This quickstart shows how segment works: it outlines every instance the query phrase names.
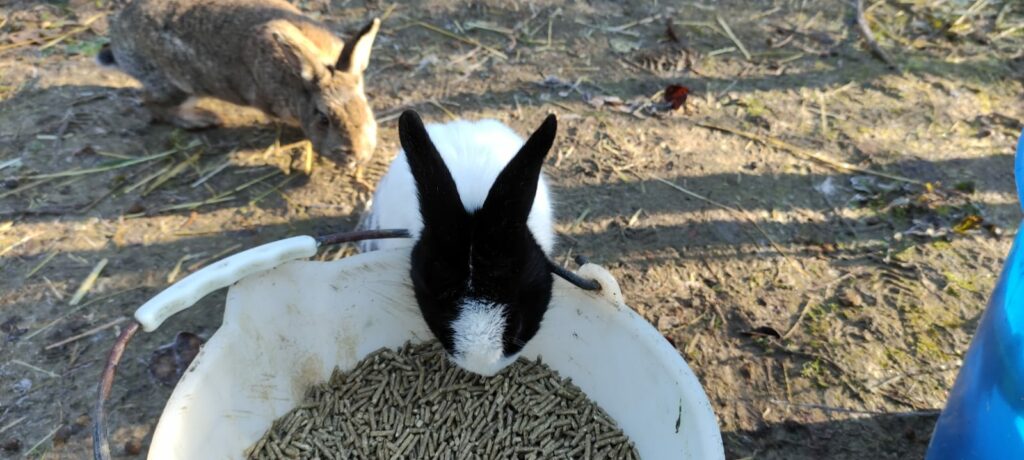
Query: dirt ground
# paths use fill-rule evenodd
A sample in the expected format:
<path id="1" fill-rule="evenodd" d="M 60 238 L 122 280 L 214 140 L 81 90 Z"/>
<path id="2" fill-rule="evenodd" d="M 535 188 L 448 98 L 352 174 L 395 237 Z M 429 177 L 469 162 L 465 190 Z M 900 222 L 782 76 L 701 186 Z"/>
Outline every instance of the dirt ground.
<path id="1" fill-rule="evenodd" d="M 765 0 L 716 2 L 539 0 L 526 2 L 440 0 L 410 1 L 298 1 L 301 7 L 347 35 L 373 16 L 385 17 L 369 71 L 366 90 L 380 122 L 379 156 L 365 174 L 369 184 L 378 179 L 397 149 L 396 115 L 412 107 L 429 119 L 494 117 L 526 134 L 550 112 L 560 115 L 560 137 L 547 167 L 557 202 L 560 262 L 580 253 L 614 271 L 631 305 L 675 344 L 702 381 L 719 419 L 728 458 L 920 458 L 1021 218 L 1013 191 L 1012 150 L 1024 118 L 1024 6 L 1011 0 L 883 0 L 866 4 L 865 17 L 895 69 L 871 53 L 857 27 L 855 9 L 846 1 Z M 149 123 L 131 79 L 92 61 L 106 36 L 106 14 L 119 8 L 106 0 L 7 1 L 0 8 L 0 298 L 0 457 L 87 458 L 92 446 L 88 427 L 96 383 L 111 342 L 136 307 L 174 281 L 227 254 L 284 237 L 352 229 L 370 192 L 350 173 L 321 158 L 305 176 L 299 152 L 273 148 L 300 139 L 302 134 L 251 111 L 210 103 L 230 119 L 225 128 L 189 133 Z M 152 352 L 186 330 L 206 338 L 218 328 L 224 299 L 222 291 L 132 342 L 109 405 L 114 454 L 141 456 L 171 388 L 148 372 Z M 664 102 L 665 88 L 673 83 L 690 89 L 685 106 L 675 111 Z M 344 247 L 319 256 L 329 260 L 353 253 Z"/>

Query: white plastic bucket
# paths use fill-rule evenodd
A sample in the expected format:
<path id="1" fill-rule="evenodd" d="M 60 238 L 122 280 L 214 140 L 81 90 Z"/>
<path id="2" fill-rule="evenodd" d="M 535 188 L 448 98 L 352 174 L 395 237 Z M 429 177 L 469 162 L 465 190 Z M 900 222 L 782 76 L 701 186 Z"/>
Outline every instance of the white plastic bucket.
<path id="1" fill-rule="evenodd" d="M 236 459 L 265 433 L 273 421 L 299 404 L 310 386 L 326 380 L 335 366 L 348 370 L 368 354 L 380 348 L 425 341 L 432 337 L 416 306 L 408 276 L 408 250 L 380 251 L 329 262 L 297 261 L 315 254 L 316 244 L 311 237 L 296 237 L 249 250 L 195 273 L 157 296 L 135 313 L 144 330 L 152 331 L 168 316 L 187 307 L 211 290 L 237 282 L 229 289 L 223 323 L 200 352 L 177 385 L 162 414 L 151 443 L 148 459 Z M 601 293 L 589 293 L 557 278 L 552 303 L 539 332 L 522 353 L 527 359 L 540 355 L 545 363 L 576 384 L 617 422 L 634 443 L 642 459 L 724 459 L 723 447 L 717 422 L 701 385 L 679 354 L 653 327 L 624 304 L 616 280 L 602 267 L 587 263 L 577 274 L 600 281 Z"/>

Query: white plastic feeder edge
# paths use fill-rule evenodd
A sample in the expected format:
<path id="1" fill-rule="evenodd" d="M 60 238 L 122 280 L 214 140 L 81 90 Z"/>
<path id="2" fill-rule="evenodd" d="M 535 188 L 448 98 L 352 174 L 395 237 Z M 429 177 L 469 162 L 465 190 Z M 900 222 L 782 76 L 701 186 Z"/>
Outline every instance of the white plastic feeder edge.
<path id="1" fill-rule="evenodd" d="M 223 324 L 207 342 L 176 387 L 166 405 L 152 440 L 148 459 L 238 459 L 277 419 L 300 403 L 310 386 L 326 380 L 335 366 L 350 370 L 361 358 L 382 347 L 396 348 L 407 342 L 419 343 L 432 338 L 417 309 L 408 278 L 408 250 L 378 251 L 329 262 L 297 261 L 316 254 L 317 244 L 312 237 L 302 236 L 271 243 L 236 254 L 186 277 L 141 306 L 134 315 L 146 331 L 154 331 L 166 319 L 213 291 L 229 285 Z M 718 423 L 699 381 L 677 351 L 649 323 L 625 305 L 616 279 L 601 266 L 586 264 L 576 273 L 600 282 L 601 293 L 586 292 L 557 278 L 553 300 L 541 329 L 522 354 L 527 359 L 541 355 L 545 363 L 572 381 L 603 408 L 633 441 L 643 459 L 725 459 Z"/>

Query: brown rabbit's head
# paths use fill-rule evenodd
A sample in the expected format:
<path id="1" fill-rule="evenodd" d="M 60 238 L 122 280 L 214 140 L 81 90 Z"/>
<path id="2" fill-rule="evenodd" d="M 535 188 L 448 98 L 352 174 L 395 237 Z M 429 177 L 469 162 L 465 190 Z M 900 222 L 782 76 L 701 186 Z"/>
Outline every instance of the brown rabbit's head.
<path id="1" fill-rule="evenodd" d="M 380 20 L 375 18 L 344 46 L 335 63 L 325 64 L 323 58 L 308 52 L 312 47 L 304 45 L 302 38 L 289 34 L 278 35 L 279 40 L 294 52 L 299 61 L 305 91 L 304 96 L 295 107 L 294 115 L 300 122 L 302 128 L 318 153 L 350 165 L 354 163 L 361 164 L 371 159 L 376 146 L 377 124 L 364 92 L 363 74 L 368 65 L 373 42 L 379 28 Z"/>
<path id="2" fill-rule="evenodd" d="M 349 164 L 355 163 L 362 164 L 371 159 L 376 146 L 377 136 L 377 125 L 371 108 L 364 94 L 361 75 L 354 75 L 335 70 L 335 74 L 310 94 L 310 105 L 300 118 L 303 129 L 317 151 Z"/>

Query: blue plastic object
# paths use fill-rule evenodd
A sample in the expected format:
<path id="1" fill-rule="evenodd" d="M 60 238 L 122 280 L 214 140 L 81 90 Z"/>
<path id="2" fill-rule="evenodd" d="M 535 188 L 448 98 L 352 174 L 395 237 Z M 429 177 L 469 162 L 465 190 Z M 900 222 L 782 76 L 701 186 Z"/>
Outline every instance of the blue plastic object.
<path id="1" fill-rule="evenodd" d="M 1024 222 L 1022 222 L 1000 277 L 965 358 L 946 405 L 937 422 L 926 456 L 928 460 L 1005 459 L 1024 459 L 1024 252 Z M 1024 199 L 1024 132 L 1018 142 L 1015 160 L 1015 179 L 1019 201 Z"/>

